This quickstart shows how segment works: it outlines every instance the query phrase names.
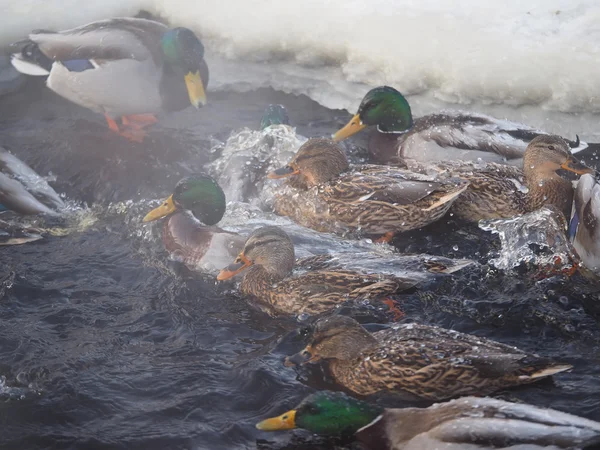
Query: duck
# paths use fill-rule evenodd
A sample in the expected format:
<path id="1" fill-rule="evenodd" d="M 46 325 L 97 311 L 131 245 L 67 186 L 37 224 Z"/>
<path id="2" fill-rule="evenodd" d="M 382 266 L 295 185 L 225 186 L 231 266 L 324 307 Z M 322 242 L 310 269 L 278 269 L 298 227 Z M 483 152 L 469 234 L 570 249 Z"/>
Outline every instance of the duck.
<path id="1" fill-rule="evenodd" d="M 123 17 L 93 22 L 76 28 L 61 31 L 35 30 L 27 38 L 12 45 L 20 49 L 11 56 L 12 65 L 21 73 L 33 76 L 47 76 L 46 84 L 52 91 L 74 103 L 104 115 L 110 130 L 134 142 L 143 142 L 146 127 L 157 122 L 155 114 L 180 110 L 192 105 L 198 109 L 207 103 L 205 90 L 208 84 L 209 74 L 208 67 L 204 59 L 204 46 L 192 30 L 181 27 L 170 29 L 162 23 L 149 19 Z M 115 120 L 121 117 L 121 127 Z"/>
<path id="2" fill-rule="evenodd" d="M 65 208 L 65 204 L 59 195 L 48 183 L 45 179 L 38 174 L 30 167 L 7 149 L 0 147 L 0 211 L 11 211 L 20 215 L 33 215 L 42 214 L 55 216 Z"/>
<path id="3" fill-rule="evenodd" d="M 226 198 L 222 189 L 214 179 L 206 174 L 195 174 L 181 179 L 176 185 L 172 194 L 160 203 L 161 205 L 147 213 L 143 219 L 144 223 L 152 222 L 166 217 L 163 227 L 162 239 L 165 248 L 173 258 L 182 262 L 191 270 L 210 273 L 219 269 L 236 257 L 243 247 L 245 240 L 241 235 L 221 229 L 217 226 L 226 212 Z"/>
<path id="4" fill-rule="evenodd" d="M 561 211 L 567 221 L 571 216 L 572 200 L 574 195 L 573 182 L 582 174 L 595 173 L 595 170 L 582 164 L 570 151 L 568 143 L 560 136 L 552 135 L 540 135 L 531 140 L 523 156 L 522 168 L 495 163 L 478 163 L 454 161 L 432 165 L 415 163 L 409 165 L 410 169 L 420 173 L 432 173 L 430 168 L 440 177 L 462 178 L 469 183 L 467 189 L 456 199 L 451 208 L 451 213 L 457 218 L 469 222 L 477 222 L 486 220 L 510 218 L 535 211 L 545 206 L 552 206 Z"/>
<path id="5" fill-rule="evenodd" d="M 496 118 L 483 114 L 460 111 L 444 111 L 414 119 L 408 101 L 398 90 L 389 86 L 380 86 L 370 90 L 363 98 L 357 112 L 346 125 L 333 135 L 334 141 L 342 141 L 368 127 L 373 126 L 368 141 L 368 150 L 374 161 L 385 164 L 410 159 L 426 162 L 453 160 L 494 162 L 503 163 L 513 161 L 518 165 L 528 144 L 533 138 L 547 133 L 522 124 Z M 583 143 L 578 139 L 569 143 L 574 153 L 585 149 L 594 144 Z"/>
<path id="6" fill-rule="evenodd" d="M 353 435 L 368 448 L 374 450 L 475 450 L 526 449 L 531 450 L 554 449 L 584 449 L 597 444 L 600 437 L 600 423 L 556 410 L 486 397 L 464 397 L 423 408 L 386 408 L 351 397 L 342 392 L 320 391 L 307 396 L 297 407 L 276 417 L 266 419 L 255 425 L 257 429 L 263 431 L 274 431 L 301 428 L 316 434 L 345 437 Z"/>
<path id="7" fill-rule="evenodd" d="M 337 383 L 354 394 L 361 396 L 393 392 L 406 398 L 436 401 L 467 395 L 486 395 L 502 389 L 535 382 L 572 368 L 569 364 L 558 363 L 488 339 L 438 327 L 414 323 L 406 323 L 371 334 L 353 318 L 339 315 L 320 318 L 300 331 L 308 343 L 299 353 L 286 358 L 285 366 L 300 366 L 322 360 L 326 362 L 332 376 Z"/>
<path id="8" fill-rule="evenodd" d="M 583 174 L 579 180 L 574 194 L 572 216 L 570 217 L 569 230 L 569 236 L 573 242 L 573 246 L 580 259 L 580 263 L 589 271 L 597 276 L 600 276 L 600 185 L 594 175 L 590 174 Z"/>
<path id="9" fill-rule="evenodd" d="M 242 293 L 252 299 L 256 307 L 271 316 L 295 316 L 299 318 L 306 318 L 330 311 L 348 300 L 365 299 L 382 299 L 391 309 L 396 307 L 387 296 L 414 287 L 418 281 L 409 277 L 403 278 L 390 275 L 363 274 L 356 271 L 333 267 L 325 259 L 316 264 L 312 258 L 308 258 L 309 263 L 296 268 L 294 273 L 295 260 L 294 245 L 288 234 L 278 226 L 265 226 L 257 229 L 249 235 L 242 250 L 232 263 L 222 269 L 216 279 L 220 281 L 226 280 L 243 273 L 240 289 Z"/>
<path id="10" fill-rule="evenodd" d="M 377 242 L 389 242 L 396 233 L 412 230 L 431 224 L 444 216 L 454 202 L 468 188 L 468 182 L 460 179 L 447 179 L 436 181 L 425 175 L 394 167 L 379 165 L 350 166 L 339 144 L 328 138 L 312 138 L 302 145 L 288 164 L 270 173 L 267 177 L 274 179 L 288 177 L 289 183 L 273 197 L 272 206 L 276 214 L 289 217 L 298 224 L 322 232 L 328 232 L 346 236 L 378 236 Z"/>

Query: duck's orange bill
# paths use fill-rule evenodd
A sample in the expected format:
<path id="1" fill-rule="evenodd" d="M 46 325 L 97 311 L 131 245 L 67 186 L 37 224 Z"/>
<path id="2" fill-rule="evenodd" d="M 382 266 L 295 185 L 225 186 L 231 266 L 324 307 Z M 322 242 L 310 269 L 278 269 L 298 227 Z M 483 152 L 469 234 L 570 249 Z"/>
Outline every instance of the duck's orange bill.
<path id="1" fill-rule="evenodd" d="M 242 251 L 238 256 L 234 262 L 225 268 L 221 270 L 216 279 L 220 281 L 229 279 L 251 266 L 254 263 L 246 257 Z"/>
<path id="2" fill-rule="evenodd" d="M 296 175 L 300 173 L 300 171 L 291 164 L 290 164 L 271 172 L 268 174 L 268 178 L 273 179 L 277 179 L 287 177 L 292 175 Z"/>
<path id="3" fill-rule="evenodd" d="M 358 114 L 356 114 L 348 123 L 348 124 L 338 131 L 332 137 L 334 141 L 341 141 L 357 133 L 367 127 L 363 124 Z"/>
<path id="4" fill-rule="evenodd" d="M 595 173 L 595 170 L 586 166 L 571 155 L 561 166 L 561 168 L 574 173 L 581 175 L 589 173 Z"/>
<path id="5" fill-rule="evenodd" d="M 296 410 L 291 410 L 277 417 L 266 419 L 256 424 L 256 428 L 263 431 L 274 431 L 294 429 L 296 428 L 295 420 Z"/>
<path id="6" fill-rule="evenodd" d="M 311 345 L 309 344 L 301 351 L 291 356 L 286 357 L 284 362 L 284 366 L 288 367 L 299 366 L 308 363 L 312 362 L 316 362 L 321 358 L 317 355 L 314 355 Z"/>
<path id="7" fill-rule="evenodd" d="M 171 195 L 158 207 L 152 210 L 144 217 L 143 222 L 148 222 L 156 220 L 166 216 L 173 213 L 177 209 L 173 201 L 173 195 Z"/>

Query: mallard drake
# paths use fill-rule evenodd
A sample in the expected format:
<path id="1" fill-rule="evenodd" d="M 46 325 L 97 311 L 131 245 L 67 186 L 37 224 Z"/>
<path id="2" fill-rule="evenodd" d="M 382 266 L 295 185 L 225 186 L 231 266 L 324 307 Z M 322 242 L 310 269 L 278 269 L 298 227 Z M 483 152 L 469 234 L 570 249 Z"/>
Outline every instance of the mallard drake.
<path id="1" fill-rule="evenodd" d="M 291 366 L 324 360 L 328 362 L 329 370 L 336 382 L 356 394 L 364 396 L 389 391 L 412 395 L 426 400 L 437 401 L 465 395 L 485 395 L 501 389 L 528 383 L 571 369 L 570 365 L 556 363 L 550 360 L 526 353 L 516 348 L 487 339 L 437 327 L 412 323 L 376 332 L 371 334 L 352 318 L 338 315 L 320 319 L 301 332 L 307 335 L 308 345 L 300 352 L 286 359 L 286 365 Z"/>
<path id="2" fill-rule="evenodd" d="M 538 135 L 547 133 L 524 125 L 481 114 L 458 111 L 445 111 L 438 114 L 431 114 L 413 120 L 410 105 L 404 96 L 394 88 L 387 86 L 380 86 L 369 91 L 362 100 L 357 112 L 345 127 L 334 133 L 333 140 L 340 141 L 347 138 L 370 126 L 375 126 L 369 137 L 369 152 L 378 163 L 389 163 L 397 158 L 431 161 L 462 160 L 500 162 L 522 158 L 528 143 Z M 588 145 L 577 140 L 569 143 L 574 152 L 586 149 Z"/>
<path id="3" fill-rule="evenodd" d="M 204 47 L 192 30 L 182 27 L 171 29 L 156 21 L 136 18 L 115 18 L 95 22 L 72 29 L 56 32 L 41 30 L 32 32 L 27 40 L 16 43 L 22 50 L 12 56 L 12 65 L 22 73 L 37 76 L 48 75 L 47 86 L 61 96 L 77 104 L 105 115 L 109 129 L 134 141 L 143 141 L 143 127 L 158 121 L 153 115 L 160 112 L 181 110 L 191 104 L 197 108 L 206 104 L 205 90 L 208 83 L 208 68 L 204 59 Z M 114 120 L 122 116 L 123 129 Z"/>
<path id="4" fill-rule="evenodd" d="M 177 183 L 173 193 L 158 207 L 149 212 L 144 218 L 143 222 L 154 221 L 164 217 L 168 217 L 164 224 L 163 231 L 163 240 L 165 248 L 174 258 L 179 260 L 191 268 L 196 270 L 211 271 L 220 269 L 239 253 L 244 243 L 244 238 L 236 234 L 222 229 L 215 225 L 223 218 L 226 208 L 226 202 L 225 195 L 216 181 L 208 175 L 200 174 L 184 178 Z"/>
<path id="5" fill-rule="evenodd" d="M 429 224 L 441 218 L 469 184 L 462 179 L 435 181 L 430 177 L 405 170 L 386 166 L 369 165 L 350 167 L 346 158 L 338 144 L 329 139 L 311 139 L 301 146 L 292 160 L 285 166 L 270 173 L 269 178 L 289 177 L 289 185 L 275 196 L 272 205 L 277 214 L 287 216 L 299 224 L 319 231 L 332 232 L 344 235 L 351 233 L 362 235 L 385 235 L 380 241 L 388 241 L 394 233 L 412 230 Z"/>
<path id="6" fill-rule="evenodd" d="M 243 249 L 232 264 L 223 269 L 218 275 L 217 280 L 226 280 L 244 271 L 240 292 L 253 298 L 259 308 L 271 315 L 316 315 L 331 310 L 347 300 L 367 298 L 375 299 L 396 293 L 414 286 L 417 281 L 386 275 L 362 274 L 356 271 L 328 268 L 328 264 L 321 264 L 317 266 L 299 267 L 299 273 L 293 274 L 295 261 L 294 246 L 287 233 L 277 226 L 267 226 L 255 230 L 247 239 Z"/>
<path id="7" fill-rule="evenodd" d="M 345 436 L 355 434 L 356 438 L 369 448 L 375 450 L 473 450 L 526 449 L 530 450 L 553 449 L 581 449 L 597 443 L 600 436 L 600 423 L 554 410 L 489 398 L 466 397 L 422 408 L 387 409 L 352 398 L 341 392 L 321 391 L 308 396 L 295 408 L 277 417 L 266 419 L 255 425 L 261 431 L 272 431 L 302 428 L 318 434 Z"/>
<path id="8" fill-rule="evenodd" d="M 54 215 L 65 207 L 64 202 L 50 185 L 30 167 L 6 149 L 0 147 L 0 211 L 10 210 L 22 215 L 47 214 Z"/>
<path id="9" fill-rule="evenodd" d="M 600 185 L 593 175 L 589 174 L 583 174 L 580 179 L 575 192 L 573 210 L 569 230 L 569 234 L 573 241 L 573 245 L 579 256 L 583 265 L 595 274 L 600 275 Z"/>
<path id="10" fill-rule="evenodd" d="M 584 173 L 593 173 L 594 170 L 582 164 L 571 154 L 567 142 L 559 136 L 549 135 L 540 135 L 532 140 L 527 147 L 523 159 L 523 168 L 493 163 L 480 165 L 467 162 L 452 162 L 438 164 L 435 169 L 440 177 L 461 178 L 469 182 L 469 186 L 453 204 L 451 210 L 456 216 L 464 220 L 477 222 L 482 219 L 496 219 L 507 218 L 534 211 L 546 205 L 554 205 L 569 219 L 573 196 L 572 179 Z M 409 164 L 411 170 L 429 172 L 432 166 L 423 166 L 419 169 L 416 164 Z"/>

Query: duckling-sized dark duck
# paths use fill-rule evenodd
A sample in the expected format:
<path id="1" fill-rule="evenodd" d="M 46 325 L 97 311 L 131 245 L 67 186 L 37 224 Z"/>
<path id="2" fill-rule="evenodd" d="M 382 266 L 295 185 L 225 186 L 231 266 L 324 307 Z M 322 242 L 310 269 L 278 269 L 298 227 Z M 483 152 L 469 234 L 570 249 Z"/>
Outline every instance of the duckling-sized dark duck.
<path id="1" fill-rule="evenodd" d="M 226 280 L 239 273 L 244 272 L 241 288 L 242 293 L 253 298 L 259 308 L 271 315 L 317 315 L 330 310 L 348 300 L 367 298 L 378 299 L 413 287 L 417 281 L 386 275 L 362 274 L 355 271 L 328 268 L 321 265 L 315 270 L 312 266 L 304 267 L 300 273 L 292 274 L 295 262 L 294 246 L 288 235 L 280 227 L 269 226 L 256 229 L 248 238 L 243 249 L 233 263 L 222 270 L 218 276 L 217 280 Z"/>
<path id="2" fill-rule="evenodd" d="M 355 435 L 358 440 L 373 450 L 507 450 L 578 449 L 591 448 L 600 437 L 600 423 L 554 410 L 489 398 L 466 397 L 422 408 L 387 409 L 352 398 L 341 392 L 321 391 L 308 396 L 295 408 L 277 417 L 266 419 L 255 425 L 259 430 L 272 431 L 302 428 L 318 434 L 337 436 Z"/>
<path id="3" fill-rule="evenodd" d="M 444 111 L 440 113 L 427 115 L 413 120 L 411 109 L 407 100 L 400 92 L 390 86 L 380 86 L 369 91 L 364 97 L 355 116 L 349 121 L 347 125 L 334 134 L 334 140 L 341 141 L 370 126 L 376 127 L 370 132 L 368 145 L 370 153 L 378 163 L 389 163 L 398 159 L 412 159 L 424 162 L 443 161 L 471 161 L 502 162 L 520 159 L 530 141 L 537 136 L 548 134 L 525 125 L 481 114 L 459 111 Z M 589 145 L 578 141 L 569 143 L 574 152 L 585 149 Z"/>
<path id="4" fill-rule="evenodd" d="M 572 182 L 578 175 L 596 172 L 581 163 L 571 154 L 568 143 L 557 135 L 540 135 L 530 142 L 524 154 L 522 170 L 515 167 L 492 163 L 481 166 L 473 165 L 468 163 L 439 165 L 439 169 L 444 176 L 463 178 L 470 183 L 468 187 L 452 206 L 452 211 L 456 216 L 465 220 L 477 222 L 482 219 L 494 219 L 507 218 L 537 210 L 544 206 L 552 205 L 559 209 L 567 219 L 571 217 L 571 208 L 574 192 Z"/>
<path id="5" fill-rule="evenodd" d="M 243 246 L 244 238 L 236 234 L 222 229 L 216 226 L 223 216 L 226 209 L 226 200 L 224 192 L 215 180 L 206 174 L 199 174 L 184 178 L 178 182 L 173 193 L 158 207 L 151 211 L 144 217 L 143 221 L 148 222 L 168 217 L 164 224 L 163 233 L 163 241 L 166 249 L 171 255 L 180 260 L 193 270 L 215 271 L 221 268 L 237 255 Z"/>
<path id="6" fill-rule="evenodd" d="M 297 365 L 324 360 L 328 362 L 329 370 L 337 383 L 356 394 L 365 396 L 382 392 L 408 393 L 426 400 L 437 401 L 467 395 L 485 395 L 506 388 L 530 383 L 570 369 L 571 365 L 558 363 L 491 340 L 433 326 L 414 324 L 406 324 L 371 334 L 352 318 L 337 315 L 320 319 L 305 331 L 309 335 L 307 347 L 297 354 L 286 358 L 286 365 Z"/>
<path id="7" fill-rule="evenodd" d="M 434 181 L 429 177 L 406 170 L 385 166 L 368 165 L 351 168 L 339 145 L 329 139 L 311 139 L 302 145 L 289 164 L 269 174 L 270 178 L 289 177 L 289 185 L 280 191 L 273 201 L 273 209 L 277 214 L 287 216 L 299 224 L 323 232 L 331 232 L 343 235 L 351 234 L 378 236 L 385 235 L 380 241 L 389 241 L 394 233 L 412 230 L 425 226 L 441 218 L 448 210 L 452 204 L 467 187 L 468 183 L 461 179 Z"/>

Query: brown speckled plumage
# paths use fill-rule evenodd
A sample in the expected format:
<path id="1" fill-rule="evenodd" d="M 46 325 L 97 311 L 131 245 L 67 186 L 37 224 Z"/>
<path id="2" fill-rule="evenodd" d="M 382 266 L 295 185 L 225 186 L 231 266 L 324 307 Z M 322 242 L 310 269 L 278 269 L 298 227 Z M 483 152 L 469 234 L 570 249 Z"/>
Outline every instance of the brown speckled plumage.
<path id="1" fill-rule="evenodd" d="M 569 365 L 561 364 L 524 352 L 516 348 L 486 339 L 437 327 L 417 324 L 407 324 L 370 334 L 353 319 L 340 315 L 321 319 L 314 324 L 305 352 L 314 360 L 322 359 L 327 361 L 332 375 L 339 384 L 359 395 L 368 395 L 383 391 L 407 393 L 429 400 L 441 400 L 464 395 L 485 395 L 503 388 L 534 382 L 538 379 L 569 369 Z"/>
<path id="2" fill-rule="evenodd" d="M 300 173 L 291 177 L 289 185 L 282 188 L 275 197 L 273 208 L 277 214 L 287 216 L 299 224 L 324 232 L 332 232 L 340 234 L 376 235 L 407 231 L 425 226 L 441 218 L 460 194 L 466 189 L 468 183 L 460 179 L 434 181 L 429 177 L 401 169 L 384 166 L 368 165 L 354 167 L 348 172 L 341 174 L 350 167 L 339 162 L 341 158 L 345 159 L 338 145 L 327 139 L 312 139 L 302 146 L 289 165 Z"/>

